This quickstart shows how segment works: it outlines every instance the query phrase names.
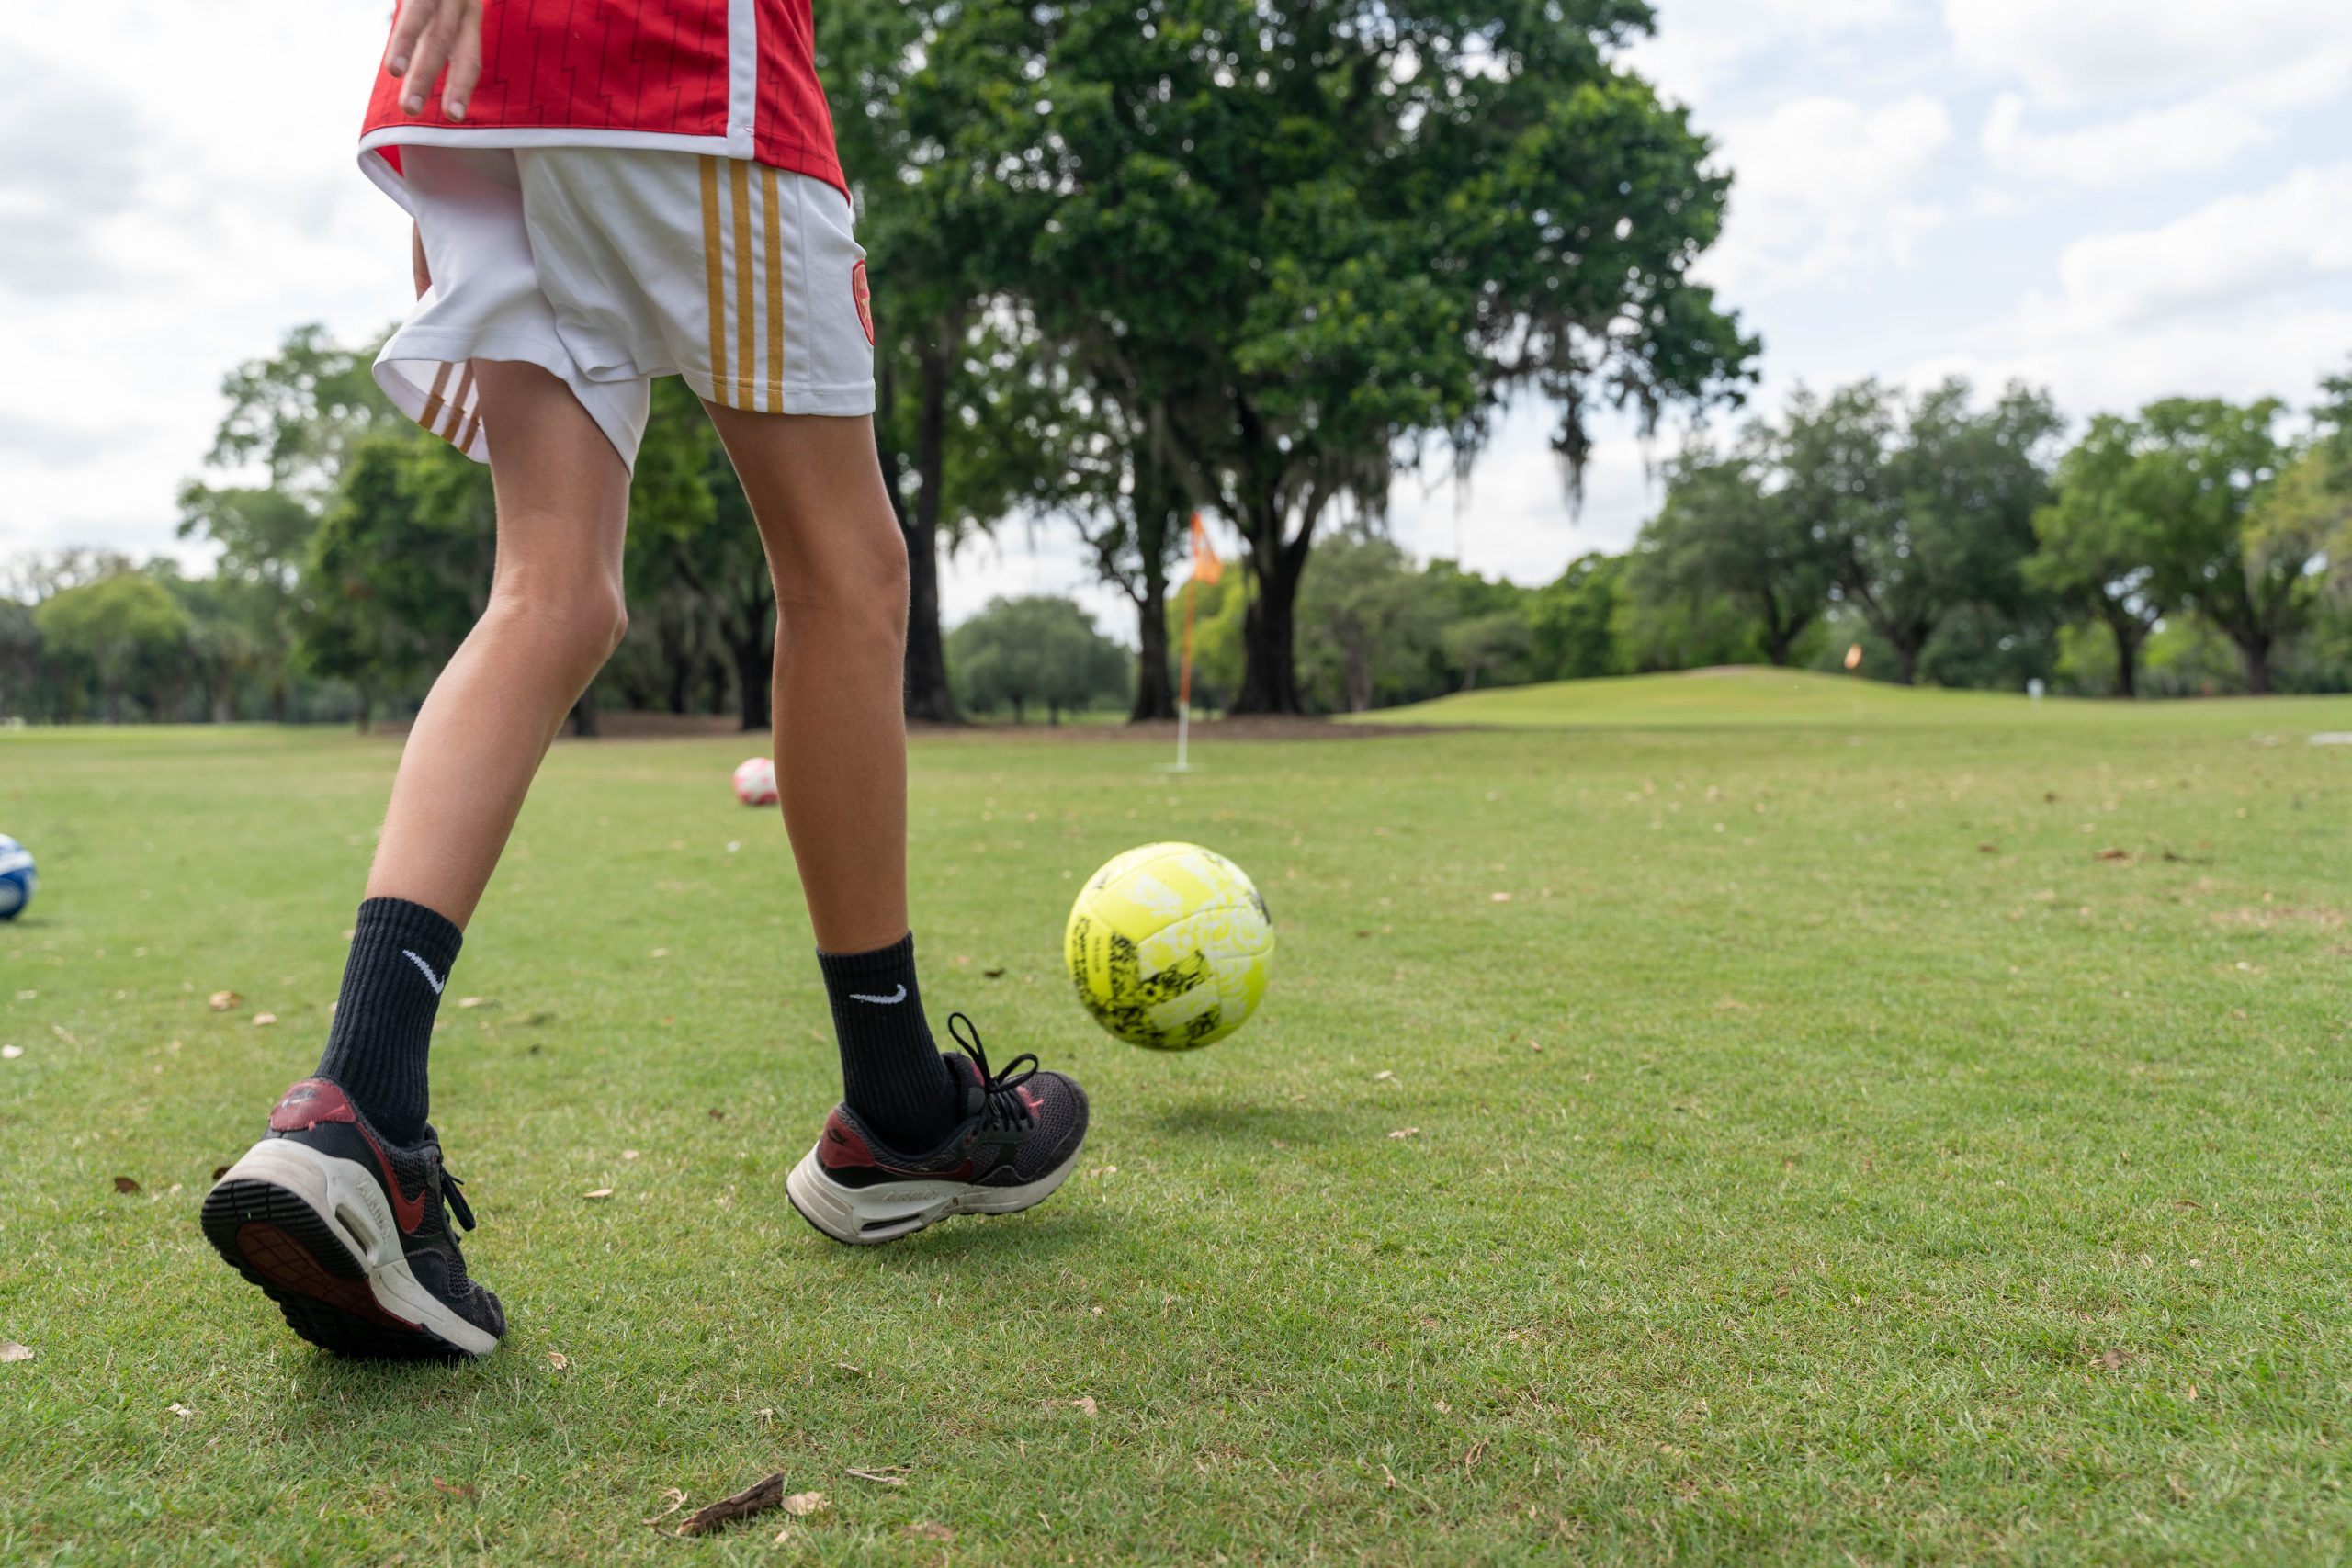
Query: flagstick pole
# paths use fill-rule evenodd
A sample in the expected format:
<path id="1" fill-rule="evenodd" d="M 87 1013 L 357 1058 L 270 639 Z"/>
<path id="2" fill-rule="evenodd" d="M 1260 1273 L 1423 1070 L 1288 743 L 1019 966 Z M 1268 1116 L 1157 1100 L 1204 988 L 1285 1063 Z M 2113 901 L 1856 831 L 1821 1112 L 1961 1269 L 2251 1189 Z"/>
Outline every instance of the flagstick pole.
<path id="1" fill-rule="evenodd" d="M 1188 580 L 1185 597 L 1186 610 L 1180 682 L 1179 729 L 1179 745 L 1176 770 L 1182 772 L 1187 769 L 1187 757 L 1191 681 L 1193 665 L 1194 613 L 1197 592 L 1197 574 Z"/>

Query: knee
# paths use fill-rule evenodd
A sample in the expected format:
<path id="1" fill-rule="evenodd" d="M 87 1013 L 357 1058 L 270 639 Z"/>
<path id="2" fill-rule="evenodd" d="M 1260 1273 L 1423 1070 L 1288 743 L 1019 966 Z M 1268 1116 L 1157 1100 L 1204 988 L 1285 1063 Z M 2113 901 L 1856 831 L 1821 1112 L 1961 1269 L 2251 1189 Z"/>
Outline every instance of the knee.
<path id="1" fill-rule="evenodd" d="M 902 636 L 908 616 L 910 584 L 909 559 L 904 541 L 895 524 L 865 532 L 854 544 L 781 574 L 780 606 L 787 613 L 851 618 Z"/>
<path id="2" fill-rule="evenodd" d="M 627 608 L 619 582 L 601 577 L 582 581 L 556 581 L 534 573 L 502 573 L 494 586 L 489 614 L 517 623 L 552 644 L 552 656 L 592 673 L 616 651 L 628 628 Z"/>

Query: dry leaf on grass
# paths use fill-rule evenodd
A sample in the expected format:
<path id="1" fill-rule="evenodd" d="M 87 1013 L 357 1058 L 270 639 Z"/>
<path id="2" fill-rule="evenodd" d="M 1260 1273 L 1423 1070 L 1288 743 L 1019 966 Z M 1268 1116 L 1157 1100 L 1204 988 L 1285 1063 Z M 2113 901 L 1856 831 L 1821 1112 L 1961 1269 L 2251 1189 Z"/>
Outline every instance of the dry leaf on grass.
<path id="1" fill-rule="evenodd" d="M 700 1536 L 728 1523 L 771 1510 L 783 1506 L 785 1478 L 782 1471 L 773 1473 L 741 1492 L 702 1507 L 676 1528 L 680 1536 Z"/>
<path id="2" fill-rule="evenodd" d="M 1509 891 L 1497 891 L 1489 895 L 1490 901 L 1498 904 L 1511 902 L 1514 896 Z"/>
<path id="3" fill-rule="evenodd" d="M 615 1190 L 610 1188 L 601 1188 L 584 1192 L 582 1196 L 588 1200 L 602 1200 L 608 1199 L 615 1195 Z"/>
<path id="4" fill-rule="evenodd" d="M 640 1157 L 640 1151 L 633 1148 L 622 1150 L 622 1158 L 626 1161 L 632 1161 Z"/>
<path id="5" fill-rule="evenodd" d="M 2118 1348 L 2106 1350 L 2098 1359 L 2098 1364 L 2107 1370 L 2119 1370 L 2133 1359 L 2133 1354 L 2128 1350 Z"/>
<path id="6" fill-rule="evenodd" d="M 903 1465 L 888 1465 L 871 1469 L 849 1468 L 844 1472 L 851 1477 L 890 1487 L 899 1487 L 907 1483 L 904 1472 L 909 1467 Z"/>
<path id="7" fill-rule="evenodd" d="M 484 1005 L 486 999 L 478 996 L 459 998 L 457 1004 L 460 1010 L 469 1010 Z"/>
<path id="8" fill-rule="evenodd" d="M 141 1190 L 140 1182 L 128 1176 L 119 1175 L 112 1179 L 117 1193 L 134 1194 Z"/>
<path id="9" fill-rule="evenodd" d="M 22 1047 L 13 1044 L 0 1046 L 0 1059 L 16 1059 L 21 1057 L 25 1053 Z"/>
<path id="10" fill-rule="evenodd" d="M 648 1526 L 652 1526 L 678 1512 L 684 1506 L 687 1495 L 683 1490 L 675 1488 L 665 1488 L 662 1495 L 669 1499 L 669 1506 L 655 1516 L 646 1518 L 642 1522 Z"/>
<path id="11" fill-rule="evenodd" d="M 243 999 L 241 993 L 229 989 L 213 992 L 209 998 L 209 1005 L 211 1010 L 218 1012 L 227 1011 L 238 1005 Z"/>
<path id="12" fill-rule="evenodd" d="M 785 1497 L 780 1505 L 785 1512 L 796 1518 L 806 1517 L 829 1509 L 831 1506 L 829 1498 L 820 1490 L 789 1495 Z"/>
<path id="13" fill-rule="evenodd" d="M 28 1347 L 11 1341 L 0 1340 L 0 1363 L 6 1363 L 28 1360 L 33 1359 L 36 1353 Z"/>
<path id="14" fill-rule="evenodd" d="M 68 1045 L 78 1046 L 80 1043 L 77 1037 L 60 1025 L 52 1024 L 51 1028 L 53 1034 L 61 1041 Z"/>
<path id="15" fill-rule="evenodd" d="M 1392 1070 L 1383 1070 L 1374 1075 L 1374 1082 L 1396 1081 L 1396 1075 Z"/>
<path id="16" fill-rule="evenodd" d="M 253 1019 L 254 1025 L 258 1027 L 274 1025 L 278 1021 L 276 1014 L 269 1012 L 256 1013 Z"/>
<path id="17" fill-rule="evenodd" d="M 955 1532 L 947 1527 L 933 1521 L 922 1520 L 909 1523 L 902 1528 L 902 1533 L 910 1537 L 941 1542 L 951 1541 L 955 1537 Z"/>
<path id="18" fill-rule="evenodd" d="M 546 1358 L 553 1370 L 560 1371 L 567 1370 L 570 1365 L 569 1357 L 559 1351 L 548 1351 Z"/>
<path id="19" fill-rule="evenodd" d="M 183 1420 L 192 1418 L 196 1414 L 193 1409 L 180 1402 L 175 1402 L 167 1406 L 168 1411 Z"/>
<path id="20" fill-rule="evenodd" d="M 2105 848 L 2095 852 L 2094 859 L 2103 862 L 2128 862 L 2132 858 L 2130 852 L 2118 848 Z"/>
<path id="21" fill-rule="evenodd" d="M 1077 1410 L 1085 1416 L 1093 1417 L 1098 1415 L 1099 1407 L 1095 1399 L 1091 1396 L 1082 1395 L 1064 1400 L 1050 1400 L 1046 1402 L 1048 1407 L 1065 1406 Z"/>
<path id="22" fill-rule="evenodd" d="M 469 1483 L 450 1483 L 437 1477 L 429 1477 L 431 1484 L 443 1495 L 469 1501 L 477 1496 L 477 1489 Z"/>
<path id="23" fill-rule="evenodd" d="M 1417 1126 L 1411 1126 L 1392 1131 L 1385 1135 L 1392 1140 L 1400 1140 L 1411 1138 L 1419 1135 L 1420 1129 Z"/>

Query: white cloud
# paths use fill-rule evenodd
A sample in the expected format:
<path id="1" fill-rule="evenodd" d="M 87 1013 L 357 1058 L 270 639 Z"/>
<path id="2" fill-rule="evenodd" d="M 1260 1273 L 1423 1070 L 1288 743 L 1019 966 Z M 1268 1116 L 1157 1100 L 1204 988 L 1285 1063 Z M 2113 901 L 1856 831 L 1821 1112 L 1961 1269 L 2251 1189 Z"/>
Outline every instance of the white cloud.
<path id="1" fill-rule="evenodd" d="M 2265 190 L 2221 198 L 2161 227 L 2143 231 L 2086 236 L 2065 246 L 2058 261 L 2064 298 L 2029 301 L 2028 310 L 2064 324 L 2096 329 L 2141 326 L 2194 311 L 2284 294 L 2352 271 L 2352 162 L 2300 170 Z"/>
<path id="2" fill-rule="evenodd" d="M 1814 51 L 1850 44 L 1924 9 L 1924 0 L 1662 0 L 1656 34 L 1626 51 L 1626 62 L 1673 99 L 1698 104 L 1736 77 L 1757 57 L 1798 42 Z"/>
<path id="3" fill-rule="evenodd" d="M 2225 166 L 2246 150 L 2269 139 L 2271 132 L 2262 118 L 2247 106 L 2213 95 L 2069 130 L 2041 131 L 2026 126 L 2027 101 L 2018 94 L 2004 94 L 1994 103 L 1984 131 L 1983 147 L 1990 162 L 2006 172 L 2081 185 L 2109 187 L 2165 174 L 2210 170 Z"/>
<path id="4" fill-rule="evenodd" d="M 2227 6 L 2205 0 L 1942 0 L 1945 22 L 1961 62 L 2024 82 L 2042 102 L 2070 106 L 2125 96 L 2150 96 L 2199 90 L 2243 74 L 2270 74 L 2284 62 L 2340 60 L 2352 50 L 2342 0 L 2233 0 Z"/>
<path id="5" fill-rule="evenodd" d="M 1760 119 L 1733 125 L 1723 134 L 1724 157 L 1736 175 L 1724 240 L 1702 265 L 1706 280 L 1748 298 L 1798 284 L 1836 278 L 1859 267 L 1883 262 L 1906 265 L 1917 240 L 1946 219 L 1942 208 L 1917 194 L 1951 140 L 1951 118 L 1939 99 L 1914 93 L 1873 110 L 1847 98 L 1823 96 L 1792 99 Z"/>

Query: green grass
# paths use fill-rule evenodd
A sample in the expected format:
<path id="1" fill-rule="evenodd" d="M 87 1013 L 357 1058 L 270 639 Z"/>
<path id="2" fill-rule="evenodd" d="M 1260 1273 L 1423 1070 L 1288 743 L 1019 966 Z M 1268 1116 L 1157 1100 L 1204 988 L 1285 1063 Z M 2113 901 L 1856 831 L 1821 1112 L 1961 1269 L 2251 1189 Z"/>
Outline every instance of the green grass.
<path id="1" fill-rule="evenodd" d="M 483 1220 L 470 1257 L 510 1303 L 512 1336 L 485 1364 L 412 1371 L 341 1364 L 305 1347 L 200 1242 L 200 1194 L 314 1055 L 396 750 L 339 734 L 186 730 L 0 736 L 0 824 L 42 855 L 40 900 L 1 937 L 0 1174 L 0 1335 L 39 1353 L 0 1369 L 0 1562 L 2324 1562 L 2352 1551 L 2346 1023 L 2352 752 L 2302 739 L 2352 727 L 2352 701 L 2102 706 L 1817 685 L 1772 711 L 1746 674 L 1479 695 L 1424 714 L 1556 727 L 1315 743 L 1198 741 L 1203 774 L 1157 775 L 1164 748 L 983 737 L 924 739 L 914 751 L 917 899 L 928 997 L 1087 1079 L 1098 1116 L 1085 1167 L 1053 1203 L 1021 1220 L 960 1221 L 872 1254 L 833 1247 L 789 1213 L 781 1185 L 837 1089 L 833 1055 L 781 827 L 729 797 L 741 740 L 567 744 L 555 750 L 458 968 L 436 1050 L 435 1113 Z M 1056 944 L 1075 880 L 1120 848 L 1162 835 L 1207 840 L 1261 879 L 1283 943 L 1265 1011 L 1237 1037 L 1192 1057 L 1135 1052 L 1097 1032 L 1065 991 Z M 699 1505 L 777 1469 L 835 1504 L 775 1545 L 775 1517 L 692 1544 L 644 1525 L 677 1486 Z M 899 1490 L 843 1472 L 906 1464 Z"/>

